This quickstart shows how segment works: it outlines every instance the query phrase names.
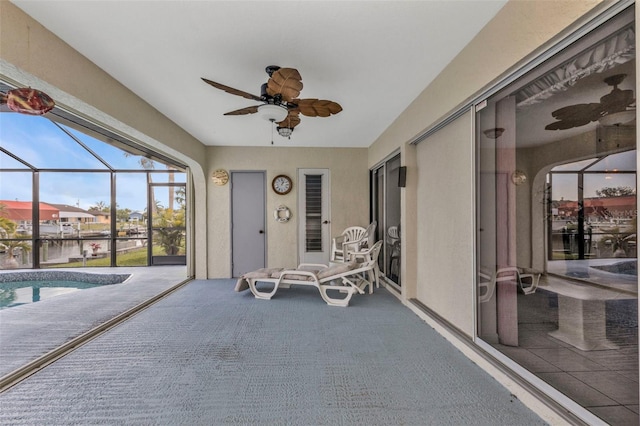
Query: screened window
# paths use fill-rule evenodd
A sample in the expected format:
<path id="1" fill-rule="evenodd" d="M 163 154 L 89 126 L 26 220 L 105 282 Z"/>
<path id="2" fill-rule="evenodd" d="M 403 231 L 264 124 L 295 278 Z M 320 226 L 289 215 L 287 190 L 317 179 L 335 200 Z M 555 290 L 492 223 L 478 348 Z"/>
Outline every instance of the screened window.
<path id="1" fill-rule="evenodd" d="M 154 153 L 146 151 L 120 136 L 81 120 L 58 108 L 44 116 L 32 116 L 8 112 L 0 113 L 0 269 L 25 268 L 113 266 L 145 266 L 155 263 L 185 264 L 186 231 L 184 227 L 186 205 L 186 175 L 184 167 Z M 152 233 L 148 210 L 162 211 L 162 218 L 173 225 L 161 227 Z M 169 195 L 167 201 L 155 197 L 151 188 L 154 183 L 167 185 Z M 151 234 L 158 236 L 150 243 Z M 8 87 L 0 83 L 0 91 Z M 156 200 L 165 204 L 156 206 Z"/>

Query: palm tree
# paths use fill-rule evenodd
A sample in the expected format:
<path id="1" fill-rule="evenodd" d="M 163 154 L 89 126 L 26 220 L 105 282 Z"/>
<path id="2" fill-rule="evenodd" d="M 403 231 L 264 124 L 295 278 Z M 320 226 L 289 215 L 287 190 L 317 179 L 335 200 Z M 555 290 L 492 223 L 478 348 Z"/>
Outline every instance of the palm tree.
<path id="1" fill-rule="evenodd" d="M 601 253 L 603 253 L 602 257 L 628 257 L 630 251 L 636 247 L 636 233 L 635 228 L 631 231 L 621 231 L 619 227 L 614 227 L 606 230 L 609 234 L 602 235 L 602 236 L 598 242 L 598 247 Z"/>
<path id="2" fill-rule="evenodd" d="M 96 211 L 107 212 L 109 211 L 109 207 L 104 201 L 100 201 L 95 204 L 95 205 L 90 207 L 89 210 L 90 211 Z"/>
<path id="3" fill-rule="evenodd" d="M 20 264 L 15 257 L 18 253 L 18 250 L 25 254 L 31 251 L 30 238 L 25 236 L 16 235 L 17 224 L 13 221 L 4 216 L 6 209 L 4 205 L 0 203 L 0 237 L 3 238 L 0 242 L 0 249 L 3 249 L 5 253 L 5 257 L 2 262 L 0 269 L 13 269 L 18 268 Z"/>
<path id="4" fill-rule="evenodd" d="M 163 249 L 167 255 L 178 255 L 184 248 L 184 237 L 185 211 L 183 208 L 178 210 L 169 209 L 165 209 L 158 213 L 154 225 L 155 231 L 158 235 L 157 242 Z"/>

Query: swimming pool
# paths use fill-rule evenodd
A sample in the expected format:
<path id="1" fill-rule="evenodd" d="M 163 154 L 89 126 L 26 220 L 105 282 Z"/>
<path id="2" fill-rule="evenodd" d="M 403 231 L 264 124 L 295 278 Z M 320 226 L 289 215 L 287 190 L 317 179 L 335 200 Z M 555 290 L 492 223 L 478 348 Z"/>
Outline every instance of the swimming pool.
<path id="1" fill-rule="evenodd" d="M 101 274 L 71 271 L 29 271 L 0 273 L 0 310 L 29 303 L 34 303 L 42 300 L 77 291 L 102 286 L 123 283 L 129 278 L 131 274 Z"/>

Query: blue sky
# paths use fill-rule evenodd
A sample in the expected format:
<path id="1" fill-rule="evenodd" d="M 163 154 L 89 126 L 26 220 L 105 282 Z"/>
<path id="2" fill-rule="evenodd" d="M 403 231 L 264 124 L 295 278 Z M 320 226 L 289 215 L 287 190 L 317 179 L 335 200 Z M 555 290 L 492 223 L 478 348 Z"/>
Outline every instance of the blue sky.
<path id="1" fill-rule="evenodd" d="M 84 169 L 100 171 L 105 173 L 87 172 L 60 172 L 44 171 L 40 173 L 40 199 L 44 202 L 77 206 L 86 210 L 100 202 L 110 203 L 110 174 L 107 167 L 82 147 L 71 137 L 46 118 L 13 113 L 2 113 L 0 117 L 0 145 L 7 150 L 38 169 Z M 31 201 L 32 186 L 30 169 L 3 153 L 0 153 L 0 169 L 17 168 L 25 172 L 3 173 L 0 179 L 0 199 L 26 201 Z M 116 173 L 117 196 L 116 201 L 119 207 L 143 211 L 146 206 L 146 176 L 142 173 Z M 129 155 L 115 147 L 74 130 L 65 127 L 68 131 L 109 164 L 119 170 L 144 170 L 140 163 L 141 156 Z M 154 173 L 151 178 L 156 182 L 167 181 L 166 174 L 159 175 Z M 154 162 L 154 170 L 166 170 L 166 166 Z M 185 182 L 184 174 L 176 176 L 176 181 Z"/>

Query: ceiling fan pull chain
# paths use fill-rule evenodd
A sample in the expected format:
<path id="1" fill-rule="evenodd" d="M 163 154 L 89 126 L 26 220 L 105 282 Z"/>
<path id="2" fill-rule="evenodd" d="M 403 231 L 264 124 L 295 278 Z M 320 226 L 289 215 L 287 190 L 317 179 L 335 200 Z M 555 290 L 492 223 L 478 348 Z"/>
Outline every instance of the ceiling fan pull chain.
<path id="1" fill-rule="evenodd" d="M 271 125 L 272 123 L 271 130 L 271 145 L 273 145 L 274 144 L 273 139 L 273 132 L 274 134 L 273 130 L 275 121 L 274 119 L 270 119 Z"/>

